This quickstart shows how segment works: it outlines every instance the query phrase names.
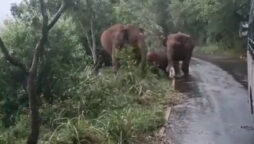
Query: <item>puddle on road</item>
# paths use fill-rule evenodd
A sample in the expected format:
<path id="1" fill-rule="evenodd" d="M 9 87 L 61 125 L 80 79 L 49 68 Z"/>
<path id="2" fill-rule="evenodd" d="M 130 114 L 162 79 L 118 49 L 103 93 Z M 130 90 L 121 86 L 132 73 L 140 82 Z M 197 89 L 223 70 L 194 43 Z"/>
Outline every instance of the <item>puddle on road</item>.
<path id="1" fill-rule="evenodd" d="M 201 80 L 200 79 L 195 77 L 195 79 L 191 73 L 190 73 L 189 77 L 187 79 L 185 78 L 176 79 L 175 89 L 180 92 L 184 94 L 190 98 L 200 97 L 199 90 L 198 92 L 197 85 L 197 81 Z M 194 61 L 193 62 L 192 60 L 192 64 L 195 65 L 198 63 Z M 191 68 L 190 69 L 191 71 Z"/>

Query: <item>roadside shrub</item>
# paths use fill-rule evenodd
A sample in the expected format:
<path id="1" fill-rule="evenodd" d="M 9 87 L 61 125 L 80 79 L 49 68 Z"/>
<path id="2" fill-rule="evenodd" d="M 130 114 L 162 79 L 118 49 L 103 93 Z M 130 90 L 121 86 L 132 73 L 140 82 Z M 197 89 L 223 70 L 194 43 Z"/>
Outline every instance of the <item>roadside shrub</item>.
<path id="1" fill-rule="evenodd" d="M 57 144 L 70 144 L 74 143 L 85 144 L 110 144 L 112 143 L 113 144 L 111 140 L 106 137 L 104 132 L 100 129 L 97 128 L 93 126 L 82 116 L 79 117 L 71 119 L 60 119 L 58 123 L 59 123 L 58 127 L 52 132 L 47 141 L 44 142 L 47 144 L 47 143 L 50 144 L 52 143 Z"/>
<path id="2" fill-rule="evenodd" d="M 169 80 L 151 73 L 148 69 L 143 77 L 138 73 L 140 68 L 134 65 L 129 65 L 127 61 L 120 69 L 117 73 L 113 72 L 112 68 L 103 68 L 98 75 L 94 74 L 92 66 L 87 66 L 83 69 L 70 73 L 65 77 L 66 83 L 65 88 L 62 92 L 62 95 L 64 95 L 65 99 L 59 99 L 52 104 L 46 103 L 42 105 L 40 110 L 42 123 L 40 143 L 45 143 L 96 143 L 100 144 L 123 143 L 139 143 L 138 140 L 146 136 L 152 134 L 150 133 L 164 124 L 163 115 L 164 109 L 172 100 L 173 95 L 168 81 Z M 2 135 L 17 136 L 16 139 L 9 139 L 9 142 L 19 142 L 26 139 L 26 133 L 21 133 L 23 130 L 27 131 L 30 129 L 25 125 L 18 126 L 18 122 L 16 125 L 17 132 L 22 134 L 20 135 L 16 135 L 8 128 Z M 24 124 L 30 122 L 27 118 L 25 122 L 20 120 L 19 122 Z M 0 139 L 3 140 L 8 143 L 8 139 Z"/>
<path id="3" fill-rule="evenodd" d="M 135 106 L 131 107 L 126 107 L 122 109 L 111 111 L 113 112 L 107 112 L 97 121 L 101 122 L 96 124 L 102 125 L 99 127 L 104 127 L 109 133 L 112 137 L 115 142 L 118 143 L 132 143 L 136 140 L 139 135 L 143 135 L 155 130 L 164 124 L 163 114 L 163 110 L 161 108 L 155 107 L 146 107 L 146 109 L 143 108 L 138 106 Z"/>

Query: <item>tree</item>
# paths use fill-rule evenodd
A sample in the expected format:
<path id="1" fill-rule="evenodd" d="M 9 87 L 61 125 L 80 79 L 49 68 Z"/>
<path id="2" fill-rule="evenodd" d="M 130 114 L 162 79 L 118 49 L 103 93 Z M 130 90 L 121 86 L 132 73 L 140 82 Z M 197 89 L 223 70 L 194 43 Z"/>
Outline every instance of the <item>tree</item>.
<path id="1" fill-rule="evenodd" d="M 30 144 L 36 144 L 38 140 L 39 134 L 40 123 L 39 110 L 39 97 L 37 94 L 37 85 L 38 73 L 38 69 L 40 66 L 40 61 L 43 54 L 45 44 L 46 44 L 49 32 L 56 23 L 61 16 L 64 11 L 65 11 L 66 7 L 67 6 L 65 1 L 64 0 L 62 4 L 56 13 L 49 22 L 48 19 L 47 9 L 44 0 L 40 0 L 40 10 L 42 17 L 42 26 L 40 40 L 37 42 L 32 60 L 32 63 L 29 69 L 22 63 L 20 62 L 15 58 L 10 55 L 4 43 L 0 37 L 0 46 L 1 50 L 4 55 L 5 59 L 11 63 L 13 65 L 21 69 L 27 76 L 27 88 L 29 99 L 29 103 L 31 122 L 31 132 L 28 138 L 27 143 Z"/>
<path id="2" fill-rule="evenodd" d="M 248 10 L 239 10 L 246 4 L 247 0 L 239 0 L 235 1 L 227 0 L 183 0 L 170 0 L 172 1 L 169 7 L 170 9 L 170 14 L 175 26 L 176 30 L 181 31 L 185 31 L 183 32 L 189 33 L 195 37 L 195 39 L 199 39 L 199 41 L 212 42 L 221 42 L 225 44 L 231 48 L 234 46 L 234 42 L 239 41 L 238 34 L 238 29 L 240 21 L 246 19 L 246 13 L 248 13 Z"/>
<path id="3" fill-rule="evenodd" d="M 100 42 L 100 36 L 103 30 L 107 28 L 110 25 L 114 23 L 115 19 L 113 13 L 113 6 L 110 2 L 109 0 L 80 0 L 78 5 L 77 5 L 76 9 L 71 12 L 71 18 L 72 16 L 77 27 L 77 33 L 79 33 L 80 37 L 84 43 L 85 50 L 92 56 L 94 64 L 96 64 L 98 60 L 97 56 L 98 56 L 97 52 L 99 48 Z"/>

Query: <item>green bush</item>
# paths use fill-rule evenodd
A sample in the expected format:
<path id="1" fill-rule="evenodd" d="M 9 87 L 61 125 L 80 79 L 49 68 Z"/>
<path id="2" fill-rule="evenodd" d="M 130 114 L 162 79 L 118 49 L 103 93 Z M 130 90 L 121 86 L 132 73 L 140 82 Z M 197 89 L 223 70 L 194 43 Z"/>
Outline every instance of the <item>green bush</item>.
<path id="1" fill-rule="evenodd" d="M 133 65 L 129 65 L 134 61 L 131 55 L 123 54 L 121 57 L 125 62 L 117 73 L 114 73 L 112 68 L 106 68 L 102 69 L 99 75 L 94 74 L 92 67 L 88 66 L 84 69 L 68 75 L 66 78 L 66 89 L 62 91 L 62 95 L 64 95 L 65 99 L 59 99 L 52 104 L 46 103 L 42 105 L 40 110 L 42 123 L 40 138 L 40 143 L 64 143 L 68 144 L 77 143 L 96 143 L 100 144 L 123 143 L 137 143 L 139 138 L 149 134 L 164 124 L 163 113 L 165 106 L 169 103 L 173 96 L 168 79 L 163 78 L 153 74 L 148 69 L 145 74 L 141 76 L 139 73 L 140 67 Z M 29 127 L 16 124 L 16 134 L 13 133 L 11 129 L 6 129 L 3 135 L 17 136 L 17 139 L 12 139 L 8 142 L 16 142 L 26 139 L 28 134 L 21 131 L 28 131 Z M 29 120 L 25 121 L 21 120 L 17 122 L 24 124 L 30 121 Z M 3 139 L 7 142 L 8 139 Z"/>
<path id="2" fill-rule="evenodd" d="M 6 128 L 0 129 L 2 132 L 0 134 L 0 143 L 7 144 L 25 144 L 26 142 L 26 137 L 28 136 L 29 132 L 29 119 L 28 115 L 20 115 L 16 122 L 14 126 L 12 126 L 7 129 Z"/>
<path id="3" fill-rule="evenodd" d="M 38 76 L 38 95 L 42 96 L 42 103 L 53 103 L 56 101 L 67 99 L 69 97 L 64 93 L 75 81 L 67 77 L 72 77 L 84 69 L 87 65 L 91 65 L 92 63 L 91 57 L 86 54 L 80 41 L 78 36 L 75 33 L 75 25 L 72 24 L 72 18 L 67 19 L 60 19 L 56 26 L 52 31 L 47 44 L 46 45 L 43 59 Z M 24 73 L 20 72 L 20 70 L 9 64 L 1 55 L 0 57 L 0 107 L 0 112 L 3 116 L 1 118 L 4 126 L 7 127 L 14 124 L 20 113 L 22 113 L 22 109 L 28 107 L 27 94 L 25 88 L 26 81 Z M 3 29 L 1 36 L 11 54 L 24 63 L 29 67 L 31 63 L 32 53 L 38 39 L 38 31 L 23 23 L 18 21 L 9 21 L 7 26 Z"/>

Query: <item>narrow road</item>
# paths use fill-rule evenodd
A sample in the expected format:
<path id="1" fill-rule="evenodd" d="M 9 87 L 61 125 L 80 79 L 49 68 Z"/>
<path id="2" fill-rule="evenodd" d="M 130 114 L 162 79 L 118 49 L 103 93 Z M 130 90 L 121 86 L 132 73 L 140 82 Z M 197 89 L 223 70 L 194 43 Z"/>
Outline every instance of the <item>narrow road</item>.
<path id="1" fill-rule="evenodd" d="M 247 92 L 246 88 L 240 83 L 235 80 L 232 75 L 213 64 L 199 59 L 193 58 L 190 70 L 191 78 L 187 81 L 178 81 L 176 84 L 176 88 L 180 91 L 186 94 L 189 98 L 184 104 L 175 106 L 169 120 L 169 127 L 167 131 L 167 137 L 170 137 L 171 144 L 254 144 L 254 130 L 250 129 L 254 126 L 254 115 L 251 115 Z"/>

